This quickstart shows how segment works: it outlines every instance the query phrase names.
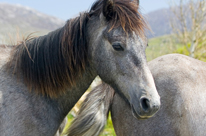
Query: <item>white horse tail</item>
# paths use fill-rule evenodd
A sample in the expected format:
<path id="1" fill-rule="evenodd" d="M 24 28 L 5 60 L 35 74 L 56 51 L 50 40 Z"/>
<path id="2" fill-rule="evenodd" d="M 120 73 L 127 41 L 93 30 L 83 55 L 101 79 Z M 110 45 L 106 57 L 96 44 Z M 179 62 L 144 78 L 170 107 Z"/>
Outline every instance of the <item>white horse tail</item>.
<path id="1" fill-rule="evenodd" d="M 78 113 L 78 114 L 72 123 L 67 133 L 68 135 L 69 136 L 97 136 L 102 132 L 107 121 L 108 113 L 113 99 L 114 93 L 113 89 L 108 85 L 104 83 L 102 83 L 95 88 L 88 94 L 81 107 Z"/>

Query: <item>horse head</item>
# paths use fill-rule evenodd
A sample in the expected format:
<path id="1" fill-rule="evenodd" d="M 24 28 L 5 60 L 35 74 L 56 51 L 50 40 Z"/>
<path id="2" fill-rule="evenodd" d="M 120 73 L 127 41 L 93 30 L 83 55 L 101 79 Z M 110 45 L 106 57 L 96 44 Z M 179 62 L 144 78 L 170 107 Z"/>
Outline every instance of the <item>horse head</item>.
<path id="1" fill-rule="evenodd" d="M 135 117 L 143 119 L 148 118 L 154 115 L 158 110 L 160 106 L 160 98 L 157 92 L 152 75 L 148 67 L 145 54 L 145 50 L 147 46 L 147 40 L 145 37 L 144 31 L 147 26 L 143 18 L 138 11 L 139 0 L 132 2 L 128 0 L 121 1 L 119 0 L 98 0 L 92 7 L 89 15 L 90 17 L 88 23 L 87 32 L 88 45 L 88 51 L 91 53 L 89 58 L 94 69 L 101 78 L 104 81 L 113 87 L 115 91 L 119 93 L 130 105 Z"/>

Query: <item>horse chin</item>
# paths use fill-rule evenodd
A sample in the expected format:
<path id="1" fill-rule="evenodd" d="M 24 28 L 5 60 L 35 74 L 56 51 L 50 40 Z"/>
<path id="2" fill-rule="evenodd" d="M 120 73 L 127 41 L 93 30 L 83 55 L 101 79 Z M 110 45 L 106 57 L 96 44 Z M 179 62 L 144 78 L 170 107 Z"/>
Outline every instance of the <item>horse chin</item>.
<path id="1" fill-rule="evenodd" d="M 132 113 L 135 118 L 139 120 L 145 120 L 149 118 L 151 117 L 149 116 L 141 116 L 137 113 L 139 112 L 136 112 L 133 106 L 131 104 Z"/>

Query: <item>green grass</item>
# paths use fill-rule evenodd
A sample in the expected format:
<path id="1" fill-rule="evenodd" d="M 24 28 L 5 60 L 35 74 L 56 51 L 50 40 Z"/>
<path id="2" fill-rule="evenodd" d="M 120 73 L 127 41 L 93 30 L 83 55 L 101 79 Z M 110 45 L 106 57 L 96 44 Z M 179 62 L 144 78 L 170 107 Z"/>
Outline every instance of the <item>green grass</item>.
<path id="1" fill-rule="evenodd" d="M 148 45 L 149 45 L 146 50 L 146 52 L 147 60 L 150 61 L 160 56 L 167 54 L 174 53 L 176 49 L 180 46 L 178 45 L 174 45 L 170 44 L 170 36 L 168 35 L 164 36 L 158 37 L 150 39 L 149 40 Z"/>
<path id="2" fill-rule="evenodd" d="M 106 125 L 104 130 L 102 134 L 99 136 L 116 136 L 115 131 L 114 132 L 112 121 L 110 113 L 107 121 L 107 125 Z"/>

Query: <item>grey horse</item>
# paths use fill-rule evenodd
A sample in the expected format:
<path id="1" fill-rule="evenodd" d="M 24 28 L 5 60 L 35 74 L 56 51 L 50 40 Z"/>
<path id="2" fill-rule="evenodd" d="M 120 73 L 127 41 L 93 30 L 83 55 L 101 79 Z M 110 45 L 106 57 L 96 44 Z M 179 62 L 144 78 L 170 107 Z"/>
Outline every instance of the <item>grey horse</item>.
<path id="1" fill-rule="evenodd" d="M 163 56 L 149 62 L 149 67 L 153 75 L 158 92 L 161 98 L 161 107 L 158 113 L 152 118 L 145 120 L 136 120 L 130 111 L 130 107 L 127 102 L 118 94 L 110 90 L 114 90 L 110 86 L 104 83 L 94 89 L 87 97 L 80 110 L 79 114 L 72 124 L 69 130 L 69 134 L 90 136 L 86 134 L 94 131 L 93 135 L 98 135 L 102 131 L 107 119 L 108 112 L 111 111 L 111 115 L 115 131 L 118 136 L 206 136 L 206 88 L 206 63 L 183 55 L 173 54 Z M 82 124 L 82 121 L 86 122 L 88 119 L 92 123 L 86 125 Z M 94 129 L 99 130 L 95 134 Z M 99 101 L 94 101 L 95 99 L 99 99 Z M 76 133 L 78 129 L 80 133 Z"/>
<path id="2" fill-rule="evenodd" d="M 144 119 L 153 116 L 158 110 L 160 106 L 160 98 L 157 92 L 152 75 L 147 65 L 145 54 L 146 42 L 144 31 L 147 26 L 138 10 L 138 2 L 127 0 L 97 0 L 88 12 L 81 13 L 78 17 L 68 20 L 64 26 L 46 35 L 35 38 L 30 38 L 15 46 L 11 53 L 9 60 L 0 68 L 0 136 L 54 136 L 62 121 L 74 105 L 87 89 L 95 77 L 99 75 L 104 81 L 110 85 L 129 102 L 132 109 L 131 112 L 138 118 Z"/>
<path id="3" fill-rule="evenodd" d="M 13 47 L 14 46 L 6 45 L 0 45 L 0 68 L 2 64 L 4 64 L 5 61 L 7 61 L 9 54 L 9 53 Z M 62 133 L 63 135 L 63 131 L 68 121 L 67 117 L 65 117 L 65 118 L 61 124 L 55 135 L 56 136 L 61 136 Z"/>

